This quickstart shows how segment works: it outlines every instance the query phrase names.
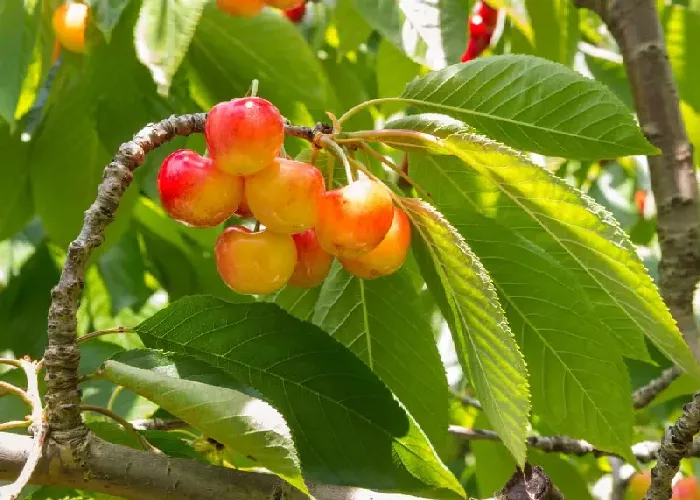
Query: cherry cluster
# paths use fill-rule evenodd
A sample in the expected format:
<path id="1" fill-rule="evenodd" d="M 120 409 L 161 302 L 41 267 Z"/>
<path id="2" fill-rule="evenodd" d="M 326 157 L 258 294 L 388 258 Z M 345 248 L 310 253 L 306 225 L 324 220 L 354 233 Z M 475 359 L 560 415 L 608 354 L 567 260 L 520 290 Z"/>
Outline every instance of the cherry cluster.
<path id="1" fill-rule="evenodd" d="M 158 173 L 157 184 L 162 205 L 171 218 L 191 227 L 211 227 L 219 225 L 233 215 L 257 220 L 254 231 L 243 225 L 230 226 L 219 236 L 214 250 L 218 272 L 226 284 L 236 292 L 250 294 L 269 294 L 288 284 L 304 288 L 314 288 L 324 281 L 336 256 L 348 272 L 365 280 L 392 274 L 403 265 L 410 245 L 411 229 L 407 216 L 393 204 L 392 194 L 383 183 L 363 176 L 338 189 L 326 190 L 324 174 L 313 165 L 280 156 L 284 138 L 284 121 L 278 109 L 267 100 L 257 97 L 246 97 L 220 103 L 211 109 L 204 124 L 208 157 L 186 149 L 175 151 L 165 159 Z"/>
<path id="2" fill-rule="evenodd" d="M 469 17 L 468 25 L 469 33 L 469 39 L 467 48 L 460 61 L 465 62 L 470 61 L 476 58 L 489 46 L 498 21 L 498 9 L 492 7 L 485 2 L 479 1 L 475 5 L 473 13 Z"/>
<path id="3" fill-rule="evenodd" d="M 306 0 L 217 0 L 217 5 L 219 9 L 231 15 L 243 17 L 252 17 L 260 13 L 266 5 L 277 8 L 282 10 L 286 16 L 293 22 L 298 23 L 304 17 L 306 10 Z"/>

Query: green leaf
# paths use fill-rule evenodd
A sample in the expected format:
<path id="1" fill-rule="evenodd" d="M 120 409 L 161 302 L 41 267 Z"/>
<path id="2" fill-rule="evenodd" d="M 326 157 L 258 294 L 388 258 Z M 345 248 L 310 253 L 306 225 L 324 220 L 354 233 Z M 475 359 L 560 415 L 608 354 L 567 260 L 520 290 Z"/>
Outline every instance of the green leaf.
<path id="1" fill-rule="evenodd" d="M 206 109 L 221 101 L 244 95 L 249 88 L 253 79 L 259 79 L 259 94 L 274 103 L 285 114 L 291 114 L 295 102 L 304 103 L 309 109 L 324 110 L 326 102 L 326 82 L 319 62 L 295 26 L 280 15 L 267 10 L 251 19 L 229 16 L 213 7 L 204 11 L 187 58 L 194 96 L 199 104 Z"/>
<path id="2" fill-rule="evenodd" d="M 11 134 L 9 125 L 4 124 L 0 126 L 0 151 L 2 151 L 3 158 L 0 164 L 0 199 L 2 203 L 0 207 L 0 240 L 13 236 L 17 232 L 22 229 L 33 213 L 33 206 L 29 184 L 28 144 L 21 142 L 19 133 Z"/>
<path id="3" fill-rule="evenodd" d="M 448 323 L 460 362 L 484 407 L 485 412 L 499 436 L 520 465 L 524 464 L 526 453 L 525 440 L 530 407 L 526 367 L 507 322 L 490 278 L 478 259 L 453 227 L 429 205 L 417 199 L 404 199 L 401 204 L 414 225 L 413 246 L 424 278 Z"/>
<path id="4" fill-rule="evenodd" d="M 405 87 L 407 82 L 419 75 L 421 66 L 410 59 L 402 52 L 393 45 L 384 39 L 381 40 L 377 53 L 376 66 L 378 93 L 378 97 L 394 97 L 401 94 Z M 387 115 L 404 107 L 401 103 L 388 102 L 382 106 L 383 112 Z"/>
<path id="5" fill-rule="evenodd" d="M 108 42 L 110 43 L 112 31 L 119 20 L 124 10 L 132 0 L 93 0 L 92 6 L 95 23 L 98 28 L 103 34 Z"/>
<path id="6" fill-rule="evenodd" d="M 437 115 L 421 115 L 394 121 L 388 125 L 420 131 L 427 146 L 443 153 L 453 153 L 462 160 L 423 169 L 423 174 L 416 180 L 428 191 L 440 196 L 443 189 L 457 197 L 461 208 L 475 211 L 509 228 L 541 249 L 574 275 L 594 308 L 595 316 L 605 327 L 608 335 L 616 339 L 619 350 L 624 356 L 649 361 L 641 334 L 645 334 L 666 356 L 694 376 L 700 376 L 700 370 L 628 237 L 611 216 L 599 205 L 546 170 L 529 162 L 526 158 L 499 144 L 469 133 L 463 124 Z M 478 184 L 478 193 L 469 188 Z M 436 136 L 450 137 L 446 141 Z"/>
<path id="7" fill-rule="evenodd" d="M 354 4 L 354 0 L 337 0 L 335 11 L 335 23 L 339 39 L 338 52 L 343 53 L 354 50 L 362 43 L 366 41 L 372 31 L 372 27 L 365 20 Z"/>
<path id="8" fill-rule="evenodd" d="M 100 273 L 109 292 L 111 300 L 111 314 L 115 315 L 123 309 L 131 307 L 137 309 L 141 307 L 151 293 L 145 282 L 145 267 L 136 232 L 130 230 L 125 232 L 118 242 L 102 255 L 98 262 Z"/>
<path id="9" fill-rule="evenodd" d="M 0 76 L 0 117 L 10 124 L 14 123 L 16 109 L 22 89 L 23 82 L 32 58 L 41 8 L 35 8 L 33 13 L 26 12 L 24 0 L 4 0 L 0 5 Z"/>
<path id="10" fill-rule="evenodd" d="M 308 493 L 301 474 L 299 461 L 285 420 L 275 409 L 265 402 L 232 389 L 198 381 L 208 370 L 217 372 L 203 363 L 190 360 L 183 356 L 168 356 L 155 351 L 129 351 L 104 363 L 104 377 L 154 402 L 178 418 L 185 421 L 208 436 L 246 456 L 278 475 L 302 491 Z M 222 373 L 218 378 L 225 378 Z"/>
<path id="11" fill-rule="evenodd" d="M 466 64 L 455 65 L 414 80 L 407 87 L 401 98 L 421 109 L 448 115 L 463 121 L 491 138 L 517 149 L 555 156 L 584 159 L 600 159 L 639 154 L 654 154 L 658 151 L 646 141 L 628 109 L 606 88 L 593 80 L 585 78 L 561 65 L 531 56 L 511 55 L 481 58 Z"/>
<path id="12" fill-rule="evenodd" d="M 8 285 L 0 294 L 0 351 L 10 350 L 16 357 L 28 355 L 34 359 L 39 359 L 42 355 L 47 342 L 47 313 L 51 300 L 50 291 L 59 280 L 59 273 L 46 245 L 41 245 L 22 267 L 19 274 L 11 279 Z"/>
<path id="13" fill-rule="evenodd" d="M 527 11 L 532 25 L 536 55 L 567 66 L 572 66 L 579 38 L 579 10 L 570 0 L 526 0 Z"/>
<path id="14" fill-rule="evenodd" d="M 428 317 L 421 311 L 419 291 L 423 281 L 409 270 L 410 262 L 391 276 L 365 281 L 349 275 L 336 261 L 322 287 L 309 290 L 287 287 L 275 298 L 275 302 L 300 319 L 311 321 L 345 345 L 369 366 L 406 407 L 436 448 L 441 451 L 445 443 L 448 407 L 447 381 Z"/>
<path id="15" fill-rule="evenodd" d="M 224 371 L 245 385 L 257 390 L 282 413 L 289 425 L 300 456 L 305 478 L 375 489 L 428 494 L 433 498 L 465 497 L 462 488 L 437 457 L 421 430 L 369 368 L 346 348 L 313 325 L 302 322 L 272 304 L 231 304 L 211 297 L 199 296 L 182 299 L 138 326 L 137 331 L 147 346 L 190 355 Z"/>
<path id="16" fill-rule="evenodd" d="M 139 60 L 148 67 L 161 93 L 167 94 L 169 90 L 173 76 L 177 70 L 186 54 L 205 4 L 208 0 L 143 0 L 135 31 L 135 42 Z"/>
<path id="17" fill-rule="evenodd" d="M 98 186 L 104 166 L 109 162 L 109 156 L 99 142 L 95 129 L 95 125 L 88 108 L 90 103 L 86 101 L 87 84 L 73 68 L 62 67 L 54 86 L 46 117 L 31 144 L 30 171 L 31 187 L 36 210 L 49 237 L 60 246 L 65 247 L 77 236 L 83 222 L 84 212 L 96 198 Z"/>
<path id="18" fill-rule="evenodd" d="M 413 60 L 432 69 L 440 69 L 449 64 L 458 62 L 466 46 L 467 33 L 466 24 L 468 13 L 464 4 L 459 0 L 444 0 L 437 2 L 422 0 L 411 2 L 397 2 L 393 0 L 354 0 L 355 5 L 370 25 Z"/>
<path id="19" fill-rule="evenodd" d="M 588 51 L 584 53 L 587 67 L 596 80 L 606 85 L 617 97 L 623 101 L 631 111 L 634 111 L 634 102 L 625 69 L 620 58 L 619 62 L 608 54 L 604 54 L 608 57 Z"/>
<path id="20" fill-rule="evenodd" d="M 676 5 L 665 7 L 661 15 L 668 55 L 681 98 L 689 104 L 696 110 L 700 110 L 700 91 L 696 83 L 700 80 L 700 67 L 694 63 L 696 56 L 695 51 L 700 43 L 700 12 Z"/>

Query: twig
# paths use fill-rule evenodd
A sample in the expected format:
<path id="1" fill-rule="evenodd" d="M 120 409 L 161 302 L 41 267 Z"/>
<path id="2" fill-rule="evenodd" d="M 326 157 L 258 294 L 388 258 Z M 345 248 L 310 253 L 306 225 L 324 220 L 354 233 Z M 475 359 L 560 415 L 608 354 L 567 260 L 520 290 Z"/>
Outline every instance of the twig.
<path id="1" fill-rule="evenodd" d="M 657 454 L 657 463 L 653 468 L 651 474 L 652 480 L 650 486 L 643 500 L 669 499 L 672 494 L 671 481 L 678 471 L 681 459 L 686 457 L 691 447 L 694 443 L 693 438 L 700 430 L 700 393 L 696 393 L 690 402 L 684 406 L 683 413 L 674 425 L 667 429 Z"/>
<path id="2" fill-rule="evenodd" d="M 113 391 L 108 401 L 107 406 L 106 408 L 111 411 L 112 411 L 117 398 L 124 388 L 123 386 L 116 386 Z"/>
<path id="3" fill-rule="evenodd" d="M 621 469 L 624 462 L 623 460 L 617 457 L 609 457 L 609 463 L 611 468 L 612 482 L 612 488 L 610 500 L 625 500 L 625 494 L 629 484 L 629 480 L 621 477 Z"/>
<path id="4" fill-rule="evenodd" d="M 28 419 L 24 420 L 18 421 L 12 421 L 0 423 L 0 431 L 4 431 L 17 428 L 21 428 L 30 426 L 32 422 Z"/>
<path id="5" fill-rule="evenodd" d="M 15 481 L 9 485 L 0 488 L 0 498 L 3 499 L 13 500 L 18 497 L 23 489 L 28 483 L 42 455 L 44 445 L 48 430 L 48 427 L 44 419 L 43 409 L 38 386 L 38 382 L 37 365 L 27 360 L 19 360 L 19 363 L 25 374 L 27 379 L 27 389 L 25 393 L 27 397 L 31 409 L 31 413 L 29 417 L 31 424 L 30 429 L 33 433 L 33 441 L 32 446 L 25 463 L 19 475 Z"/>
<path id="6" fill-rule="evenodd" d="M 483 406 L 477 399 L 467 395 L 463 395 L 456 392 L 452 392 L 452 395 L 459 400 L 465 405 L 473 407 L 479 410 L 483 410 Z"/>
<path id="7" fill-rule="evenodd" d="M 98 337 L 111 334 L 132 333 L 134 332 L 133 328 L 121 326 L 114 328 L 96 331 L 88 333 L 82 336 L 77 339 L 78 345 Z"/>
<path id="8" fill-rule="evenodd" d="M 160 450 L 154 446 L 142 435 L 126 420 L 109 409 L 98 406 L 90 405 L 80 405 L 80 412 L 87 412 L 85 411 L 99 413 L 117 422 L 127 431 L 133 434 L 138 440 L 145 450 L 157 454 L 162 454 L 161 450 Z"/>
<path id="9" fill-rule="evenodd" d="M 7 382 L 0 381 L 0 389 L 6 391 L 6 393 L 15 395 L 24 401 L 27 405 L 31 407 L 32 403 L 31 399 L 26 391 L 23 390 Z"/>
<path id="10" fill-rule="evenodd" d="M 12 366 L 16 368 L 21 368 L 21 365 L 19 360 L 4 358 L 0 358 L 0 364 L 4 364 Z"/>
<path id="11" fill-rule="evenodd" d="M 652 380 L 644 386 L 636 390 L 632 395 L 633 401 L 633 405 L 635 409 L 641 409 L 646 407 L 681 374 L 680 369 L 674 366 L 663 371 L 661 375 L 657 378 Z"/>
<path id="12" fill-rule="evenodd" d="M 333 129 L 331 125 L 318 122 L 314 127 L 298 126 L 293 125 L 288 121 L 286 121 L 284 128 L 285 135 L 300 138 L 306 140 L 319 148 L 321 147 L 320 142 L 320 138 L 326 135 L 333 134 Z"/>
<path id="13" fill-rule="evenodd" d="M 153 418 L 149 419 L 144 419 L 134 420 L 130 422 L 133 428 L 137 430 L 160 430 L 165 431 L 186 429 L 192 426 L 188 423 L 181 420 L 171 419 L 166 419 Z"/>

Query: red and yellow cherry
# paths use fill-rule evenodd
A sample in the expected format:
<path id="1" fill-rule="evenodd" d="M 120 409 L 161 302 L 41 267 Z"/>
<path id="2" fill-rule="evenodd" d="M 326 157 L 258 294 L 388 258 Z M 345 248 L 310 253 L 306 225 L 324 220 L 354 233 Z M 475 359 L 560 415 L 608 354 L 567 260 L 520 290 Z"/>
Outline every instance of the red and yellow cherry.
<path id="1" fill-rule="evenodd" d="M 284 139 L 284 122 L 279 110 L 267 100 L 257 97 L 247 97 L 235 99 L 217 104 L 210 110 L 205 125 L 205 136 L 209 155 L 217 162 L 217 167 L 230 174 L 243 175 L 250 175 L 260 171 L 269 166 L 278 155 Z"/>
<path id="2" fill-rule="evenodd" d="M 323 174 L 313 166 L 309 164 L 284 158 L 276 158 L 268 168 L 245 178 L 245 197 L 251 211 L 257 219 L 271 231 L 290 234 L 299 233 L 314 226 L 316 222 L 319 202 L 325 191 L 325 184 Z"/>
<path id="3" fill-rule="evenodd" d="M 306 3 L 302 1 L 302 3 L 295 7 L 293 7 L 284 11 L 285 16 L 293 23 L 297 23 L 301 22 L 305 15 L 306 11 Z"/>
<path id="4" fill-rule="evenodd" d="M 170 154 L 164 161 L 157 176 L 157 185 L 163 207 L 170 217 L 184 224 L 195 227 L 209 227 L 218 225 L 232 215 L 238 207 L 243 195 L 244 183 L 241 177 L 230 175 L 218 169 L 210 158 L 203 157 L 191 150 L 182 149 Z"/>
<path id="5" fill-rule="evenodd" d="M 695 477 L 687 477 L 679 480 L 673 487 L 671 500 L 700 500 L 700 488 Z"/>
<path id="6" fill-rule="evenodd" d="M 651 483 L 651 471 L 649 470 L 642 473 L 635 473 L 630 479 L 626 495 L 626 500 L 642 500 Z"/>
<path id="7" fill-rule="evenodd" d="M 85 52 L 85 30 L 88 17 L 89 9 L 86 4 L 75 2 L 67 2 L 60 5 L 55 11 L 52 18 L 53 28 L 55 32 L 57 41 L 65 48 L 73 52 L 81 53 Z"/>
<path id="8" fill-rule="evenodd" d="M 306 0 L 266 0 L 266 3 L 271 6 L 283 10 L 287 10 L 305 3 Z"/>
<path id="9" fill-rule="evenodd" d="M 330 254 L 344 258 L 355 258 L 376 248 L 384 238 L 392 224 L 393 216 L 393 205 L 390 193 L 383 184 L 366 178 L 362 178 L 336 190 L 328 191 L 321 197 L 318 209 L 318 216 L 315 228 L 319 243 Z"/>
<path id="10" fill-rule="evenodd" d="M 218 238 L 215 248 L 215 258 L 218 271 L 224 282 L 233 290 L 242 294 L 255 294 L 260 295 L 272 293 L 283 287 L 290 279 L 294 271 L 297 261 L 297 253 L 294 241 L 290 235 L 280 234 L 265 230 L 253 232 L 242 226 L 230 226 Z"/>
<path id="11" fill-rule="evenodd" d="M 265 0 L 217 0 L 216 3 L 218 8 L 222 11 L 230 15 L 241 17 L 246 17 L 248 18 L 253 17 L 261 12 L 265 5 Z"/>
<path id="12" fill-rule="evenodd" d="M 350 273 L 363 279 L 372 279 L 392 274 L 400 268 L 405 261 L 410 244 L 411 236 L 411 226 L 408 218 L 403 211 L 395 207 L 392 224 L 381 243 L 374 249 L 367 253 L 353 259 L 340 259 L 341 264 Z"/>
<path id="13" fill-rule="evenodd" d="M 314 229 L 309 229 L 301 233 L 292 235 L 297 251 L 297 262 L 292 276 L 289 281 L 289 284 L 301 288 L 313 288 L 321 284 L 327 276 L 331 267 L 334 257 L 324 250 L 320 245 L 316 237 Z"/>

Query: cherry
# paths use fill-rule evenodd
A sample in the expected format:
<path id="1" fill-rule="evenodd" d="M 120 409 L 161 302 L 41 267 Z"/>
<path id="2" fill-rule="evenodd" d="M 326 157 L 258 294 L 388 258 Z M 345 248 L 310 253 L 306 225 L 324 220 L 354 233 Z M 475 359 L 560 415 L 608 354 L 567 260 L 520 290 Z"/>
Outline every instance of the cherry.
<path id="1" fill-rule="evenodd" d="M 671 500 L 700 500 L 700 488 L 695 477 L 687 477 L 679 480 L 673 487 Z"/>
<path id="2" fill-rule="evenodd" d="M 284 139 L 284 123 L 278 109 L 267 100 L 257 97 L 248 97 L 235 99 L 217 104 L 210 110 L 205 125 L 205 137 L 210 156 L 216 161 L 217 167 L 231 174 L 244 175 L 251 175 L 269 166 L 278 155 Z"/>
<path id="3" fill-rule="evenodd" d="M 490 44 L 490 36 L 481 36 L 477 37 L 470 37 L 467 48 L 463 55 L 462 54 L 461 62 L 467 62 L 477 58 Z"/>
<path id="4" fill-rule="evenodd" d="M 644 212 L 645 208 L 647 195 L 646 191 L 639 189 L 634 192 L 634 202 L 636 206 L 639 215 L 644 216 Z"/>
<path id="5" fill-rule="evenodd" d="M 284 10 L 290 9 L 305 4 L 305 0 L 266 0 L 266 3 L 271 6 L 279 9 Z"/>
<path id="6" fill-rule="evenodd" d="M 249 207 L 254 216 L 271 231 L 291 234 L 301 232 L 314 226 L 316 222 L 319 202 L 326 189 L 323 174 L 310 164 L 278 157 L 269 167 L 245 179 L 245 196 Z"/>
<path id="7" fill-rule="evenodd" d="M 485 37 L 490 36 L 491 32 L 489 28 L 484 21 L 480 14 L 475 14 L 470 16 L 469 21 L 469 30 L 470 38 L 479 37 Z"/>
<path id="8" fill-rule="evenodd" d="M 478 13 L 481 17 L 484 24 L 487 27 L 489 34 L 492 34 L 497 24 L 498 20 L 498 9 L 491 6 L 485 2 L 481 2 L 481 4 L 478 8 Z"/>
<path id="9" fill-rule="evenodd" d="M 222 11 L 230 15 L 242 17 L 254 17 L 262 11 L 265 5 L 265 0 L 217 0 L 216 3 L 218 8 Z"/>
<path id="10" fill-rule="evenodd" d="M 648 470 L 642 473 L 636 473 L 630 478 L 628 490 L 626 497 L 629 500 L 642 500 L 651 483 L 651 471 Z"/>
<path id="11" fill-rule="evenodd" d="M 280 289 L 288 282 L 294 271 L 297 260 L 297 253 L 294 241 L 290 235 L 278 234 L 267 230 L 252 232 L 244 226 L 230 226 L 218 238 L 215 248 L 215 258 L 218 271 L 224 282 L 234 291 L 244 294 L 255 294 L 259 295 L 271 293 Z"/>
<path id="12" fill-rule="evenodd" d="M 285 16 L 293 23 L 297 23 L 301 22 L 305 15 L 306 11 L 306 3 L 302 1 L 302 3 L 295 7 L 293 7 L 284 11 Z"/>
<path id="13" fill-rule="evenodd" d="M 326 251 L 336 256 L 346 258 L 355 258 L 376 248 L 384 238 L 392 223 L 393 215 L 393 205 L 389 191 L 384 185 L 372 180 L 363 178 L 338 189 L 326 192 L 320 199 L 316 227 L 316 234 L 320 244 Z"/>
<path id="14" fill-rule="evenodd" d="M 218 169 L 210 158 L 203 157 L 191 150 L 181 149 L 169 155 L 164 161 L 158 174 L 157 185 L 162 205 L 170 217 L 187 225 L 195 227 L 209 227 L 218 225 L 232 215 L 237 208 L 243 195 L 244 182 L 242 178 L 228 174 Z"/>
<path id="15" fill-rule="evenodd" d="M 297 253 L 297 262 L 292 276 L 288 284 L 303 288 L 313 288 L 321 284 L 328 274 L 332 264 L 334 257 L 325 251 L 320 245 L 317 239 L 314 229 L 309 229 L 301 233 L 292 235 L 296 247 Z"/>
<path id="16" fill-rule="evenodd" d="M 369 252 L 353 259 L 340 259 L 341 264 L 347 271 L 356 276 L 365 279 L 372 279 L 391 274 L 399 269 L 405 261 L 410 244 L 411 234 L 411 225 L 405 213 L 398 208 L 394 208 L 393 220 L 391 227 L 382 241 L 378 246 Z"/>
<path id="17" fill-rule="evenodd" d="M 57 41 L 68 50 L 79 53 L 85 53 L 85 31 L 89 10 L 86 4 L 75 2 L 62 3 L 55 11 L 52 20 L 53 28 L 55 32 Z"/>

